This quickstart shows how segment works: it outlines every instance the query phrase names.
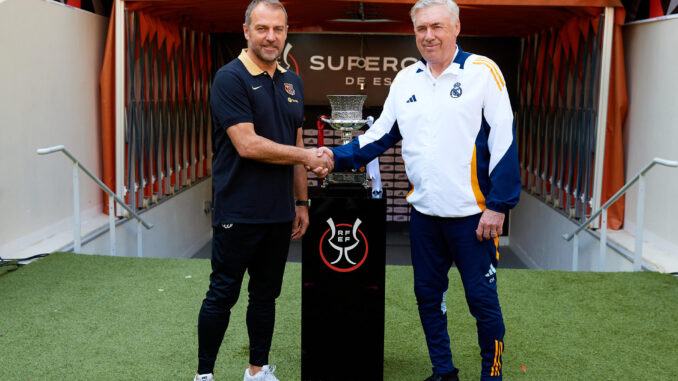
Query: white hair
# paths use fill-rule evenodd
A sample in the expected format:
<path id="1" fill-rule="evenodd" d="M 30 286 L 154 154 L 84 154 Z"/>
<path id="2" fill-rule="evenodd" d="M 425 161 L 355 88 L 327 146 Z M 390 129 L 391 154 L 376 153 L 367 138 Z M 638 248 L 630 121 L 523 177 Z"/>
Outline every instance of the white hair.
<path id="1" fill-rule="evenodd" d="M 415 20 L 416 12 L 421 9 L 434 5 L 439 4 L 445 6 L 449 13 L 451 17 L 453 23 L 459 21 L 459 8 L 457 4 L 452 0 L 418 0 L 411 9 L 410 14 L 413 24 Z"/>

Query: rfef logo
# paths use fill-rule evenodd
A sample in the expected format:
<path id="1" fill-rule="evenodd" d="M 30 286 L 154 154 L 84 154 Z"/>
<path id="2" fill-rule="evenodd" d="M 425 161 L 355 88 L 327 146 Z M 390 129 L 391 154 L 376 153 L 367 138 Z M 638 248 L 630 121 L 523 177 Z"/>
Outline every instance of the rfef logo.
<path id="1" fill-rule="evenodd" d="M 355 270 L 362 266 L 367 258 L 368 250 L 368 243 L 365 235 L 359 227 L 362 222 L 358 217 L 353 224 L 335 224 L 332 218 L 328 218 L 327 222 L 329 226 L 320 239 L 319 250 L 322 261 L 331 269 L 338 272 L 350 272 Z"/>
<path id="2" fill-rule="evenodd" d="M 290 70 L 296 73 L 297 74 L 299 74 L 299 68 L 297 63 L 293 56 L 290 53 L 291 48 L 292 50 L 293 45 L 288 42 L 285 47 L 283 53 L 282 58 L 283 56 L 283 63 L 286 69 Z"/>

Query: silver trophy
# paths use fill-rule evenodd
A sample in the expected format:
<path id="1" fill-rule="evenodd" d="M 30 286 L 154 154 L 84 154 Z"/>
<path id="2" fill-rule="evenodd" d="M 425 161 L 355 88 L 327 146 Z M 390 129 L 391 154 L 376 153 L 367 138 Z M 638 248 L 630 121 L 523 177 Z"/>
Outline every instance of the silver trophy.
<path id="1" fill-rule="evenodd" d="M 331 108 L 331 120 L 321 116 L 320 119 L 336 130 L 341 131 L 343 145 L 350 143 L 353 138 L 353 131 L 359 129 L 367 123 L 367 119 L 362 119 L 362 111 L 363 105 L 367 97 L 366 95 L 327 95 Z M 365 171 L 353 170 L 349 172 L 334 172 L 329 174 L 323 181 L 322 187 L 332 184 L 359 184 L 366 188 L 368 187 L 367 177 Z"/>

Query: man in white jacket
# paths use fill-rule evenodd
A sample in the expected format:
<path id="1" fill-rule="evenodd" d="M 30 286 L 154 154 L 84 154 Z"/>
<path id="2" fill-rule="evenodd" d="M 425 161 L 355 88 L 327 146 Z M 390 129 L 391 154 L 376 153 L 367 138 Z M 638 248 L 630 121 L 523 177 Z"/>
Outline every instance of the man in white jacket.
<path id="1" fill-rule="evenodd" d="M 460 30 L 459 7 L 451 0 L 419 0 L 411 10 L 417 46 L 422 56 L 421 60 L 399 72 L 392 84 L 381 115 L 369 130 L 349 144 L 330 150 L 322 147 L 317 153 L 333 155 L 336 170 L 361 167 L 402 139 L 402 153 L 411 187 L 406 199 L 412 206 L 410 233 L 415 292 L 434 372 L 427 380 L 458 380 L 458 370 L 453 364 L 447 325 L 445 297 L 448 287 L 448 272 L 454 262 L 459 270 L 470 312 L 477 320 L 478 338 L 482 359 L 481 380 L 501 380 L 505 328 L 497 294 L 496 268 L 499 255 L 497 247 L 506 212 L 518 203 L 520 190 L 519 166 L 514 135 L 512 112 L 504 78 L 496 64 L 488 58 L 462 51 L 455 42 Z"/>

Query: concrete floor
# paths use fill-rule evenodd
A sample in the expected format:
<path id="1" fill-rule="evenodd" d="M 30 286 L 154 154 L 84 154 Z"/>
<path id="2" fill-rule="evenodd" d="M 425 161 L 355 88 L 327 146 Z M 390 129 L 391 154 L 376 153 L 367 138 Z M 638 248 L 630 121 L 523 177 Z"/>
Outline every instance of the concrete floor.
<path id="1" fill-rule="evenodd" d="M 386 264 L 391 265 L 396 265 L 411 266 L 409 238 L 409 232 L 396 229 L 391 229 L 387 231 L 386 244 Z M 500 246 L 499 249 L 500 254 L 499 267 L 502 268 L 527 269 L 528 268 L 515 254 L 508 246 Z M 301 262 L 301 241 L 293 241 L 290 245 L 288 260 L 290 262 Z M 211 241 L 198 251 L 192 258 L 211 258 Z"/>

